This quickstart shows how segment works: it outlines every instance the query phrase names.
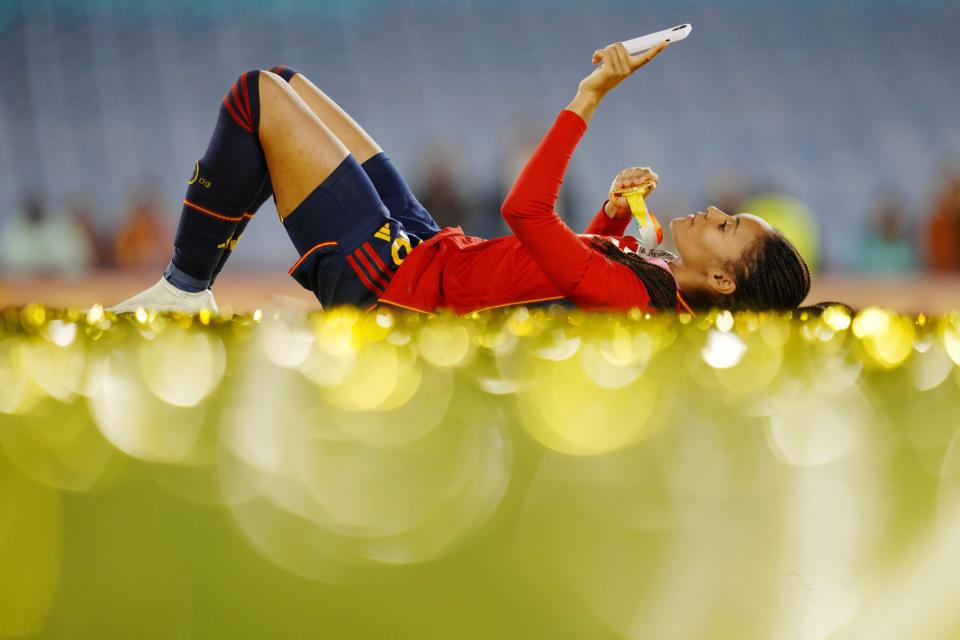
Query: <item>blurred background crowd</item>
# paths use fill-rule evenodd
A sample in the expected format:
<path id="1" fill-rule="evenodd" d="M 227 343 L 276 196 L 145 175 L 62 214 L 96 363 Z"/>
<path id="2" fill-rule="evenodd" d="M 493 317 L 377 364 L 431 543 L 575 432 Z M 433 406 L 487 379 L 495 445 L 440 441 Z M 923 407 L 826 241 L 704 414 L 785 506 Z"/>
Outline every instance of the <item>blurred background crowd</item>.
<path id="1" fill-rule="evenodd" d="M 499 216 L 499 204 L 531 150 L 589 69 L 589 55 L 599 46 L 687 21 L 694 32 L 608 98 L 574 157 L 558 208 L 574 228 L 582 228 L 602 204 L 611 179 L 624 166 L 649 165 L 662 179 L 648 205 L 664 221 L 716 204 L 729 212 L 750 211 L 766 217 L 792 237 L 819 273 L 893 274 L 960 271 L 960 92 L 959 5 L 928 0 L 666 2 L 453 0 L 277 0 L 268 4 L 249 0 L 4 0 L 0 5 L 0 49 L 5 79 L 0 85 L 0 280 L 40 274 L 77 278 L 117 270 L 159 272 L 167 263 L 187 178 L 206 145 L 224 89 L 245 69 L 282 64 L 301 70 L 345 107 L 384 146 L 440 225 L 461 225 L 469 235 L 496 236 L 507 232 Z M 267 204 L 249 227 L 230 268 L 282 272 L 297 256 Z"/>

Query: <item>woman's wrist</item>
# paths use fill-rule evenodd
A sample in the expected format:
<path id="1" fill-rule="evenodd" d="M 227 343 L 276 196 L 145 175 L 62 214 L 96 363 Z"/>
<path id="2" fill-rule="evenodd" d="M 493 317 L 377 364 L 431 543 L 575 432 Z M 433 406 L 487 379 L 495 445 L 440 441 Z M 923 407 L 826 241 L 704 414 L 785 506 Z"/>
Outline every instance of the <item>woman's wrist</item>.
<path id="1" fill-rule="evenodd" d="M 617 207 L 608 199 L 604 204 L 602 209 L 605 215 L 611 219 L 621 221 L 628 220 L 633 216 L 629 209 L 625 210 Z"/>
<path id="2" fill-rule="evenodd" d="M 588 124 L 599 103 L 603 96 L 595 91 L 578 89 L 577 93 L 566 109 L 578 114 Z"/>
<path id="3" fill-rule="evenodd" d="M 603 212 L 608 218 L 615 219 L 615 215 L 616 211 L 614 210 L 612 204 L 608 198 L 604 203 L 602 207 Z"/>

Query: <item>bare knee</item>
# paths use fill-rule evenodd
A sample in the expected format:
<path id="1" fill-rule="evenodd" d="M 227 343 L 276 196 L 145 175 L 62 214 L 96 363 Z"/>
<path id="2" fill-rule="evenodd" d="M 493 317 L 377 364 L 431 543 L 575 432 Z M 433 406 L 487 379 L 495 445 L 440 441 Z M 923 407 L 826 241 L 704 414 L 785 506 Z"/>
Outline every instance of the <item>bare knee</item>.
<path id="1" fill-rule="evenodd" d="M 297 109 L 301 101 L 299 97 L 281 77 L 268 71 L 260 71 L 259 76 L 259 83 L 258 87 L 260 99 L 260 112 L 261 136 L 263 132 L 263 126 L 268 125 L 278 117 L 282 118 L 283 114 Z"/>
<path id="2" fill-rule="evenodd" d="M 288 88 L 286 82 L 279 76 L 269 71 L 261 70 L 259 74 L 259 87 L 260 95 L 263 96 L 270 93 L 276 96 L 283 95 Z"/>

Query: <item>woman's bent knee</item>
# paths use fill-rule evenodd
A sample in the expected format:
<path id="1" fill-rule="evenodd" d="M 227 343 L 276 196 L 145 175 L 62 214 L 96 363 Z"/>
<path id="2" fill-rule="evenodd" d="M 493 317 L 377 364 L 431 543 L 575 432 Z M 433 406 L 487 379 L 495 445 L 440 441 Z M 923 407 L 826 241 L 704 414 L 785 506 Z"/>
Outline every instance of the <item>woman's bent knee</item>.
<path id="1" fill-rule="evenodd" d="M 281 77 L 268 71 L 260 71 L 259 76 L 259 88 L 261 112 L 261 122 L 267 122 L 279 112 L 289 110 L 300 101 L 297 95 Z"/>

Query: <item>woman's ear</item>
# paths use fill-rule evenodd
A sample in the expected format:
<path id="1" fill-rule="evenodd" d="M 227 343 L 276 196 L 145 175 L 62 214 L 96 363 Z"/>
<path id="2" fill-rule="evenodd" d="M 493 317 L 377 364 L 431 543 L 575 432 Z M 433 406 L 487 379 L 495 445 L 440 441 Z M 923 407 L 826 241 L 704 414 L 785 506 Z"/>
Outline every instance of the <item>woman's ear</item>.
<path id="1" fill-rule="evenodd" d="M 731 273 L 723 269 L 714 269 L 710 271 L 708 278 L 708 285 L 712 291 L 721 295 L 731 295 L 736 289 L 736 283 Z"/>

